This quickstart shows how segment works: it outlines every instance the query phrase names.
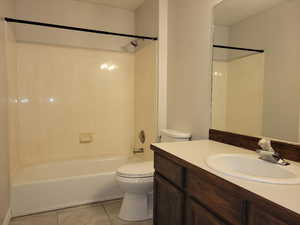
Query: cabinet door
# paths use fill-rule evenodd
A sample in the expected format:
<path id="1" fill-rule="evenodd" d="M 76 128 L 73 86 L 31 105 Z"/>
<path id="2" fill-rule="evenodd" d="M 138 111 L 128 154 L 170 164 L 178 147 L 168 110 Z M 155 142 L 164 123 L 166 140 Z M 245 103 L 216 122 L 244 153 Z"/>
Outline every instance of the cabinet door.
<path id="1" fill-rule="evenodd" d="M 271 212 L 265 210 L 265 209 L 252 204 L 249 206 L 248 217 L 248 225 L 300 225 L 300 221 L 292 221 L 292 217 L 287 214 L 279 214 L 275 211 Z"/>
<path id="2" fill-rule="evenodd" d="M 183 218 L 184 202 L 184 194 L 178 189 L 163 178 L 156 174 L 154 184 L 154 217 L 153 219 L 154 225 L 182 225 Z"/>
<path id="3" fill-rule="evenodd" d="M 204 172 L 200 173 L 196 173 L 192 171 L 188 170 L 187 174 L 186 183 L 186 188 L 190 195 L 191 196 L 204 206 L 212 211 L 224 220 L 233 225 L 239 225 L 244 224 L 245 220 L 246 208 L 246 204 L 241 194 L 237 191 L 233 185 L 223 181 L 213 175 Z"/>
<path id="4" fill-rule="evenodd" d="M 225 225 L 225 223 L 211 213 L 206 209 L 196 202 L 194 200 L 188 199 L 187 201 L 186 212 L 185 225 Z"/>

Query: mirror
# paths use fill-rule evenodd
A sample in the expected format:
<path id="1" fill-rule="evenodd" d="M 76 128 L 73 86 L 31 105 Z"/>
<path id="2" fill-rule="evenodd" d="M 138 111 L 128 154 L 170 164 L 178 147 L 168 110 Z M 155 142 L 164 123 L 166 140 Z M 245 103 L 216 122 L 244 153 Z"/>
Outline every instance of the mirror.
<path id="1" fill-rule="evenodd" d="M 225 131 L 253 136 L 261 136 L 295 142 L 300 142 L 300 72 L 299 67 L 300 61 L 300 28 L 298 24 L 300 20 L 300 1 L 296 0 L 224 0 L 214 8 L 214 39 L 212 84 L 213 88 L 212 95 L 212 128 Z"/>

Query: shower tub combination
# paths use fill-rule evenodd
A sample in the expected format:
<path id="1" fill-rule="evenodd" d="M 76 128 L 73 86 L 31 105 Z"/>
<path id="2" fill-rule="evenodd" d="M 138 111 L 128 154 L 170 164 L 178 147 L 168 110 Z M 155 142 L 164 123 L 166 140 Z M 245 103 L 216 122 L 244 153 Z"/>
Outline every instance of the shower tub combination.
<path id="1" fill-rule="evenodd" d="M 104 159 L 82 160 L 78 160 L 56 163 L 45 164 L 22 169 L 15 175 L 12 184 L 12 214 L 14 217 L 63 208 L 84 204 L 120 198 L 124 195 L 118 185 L 115 178 L 116 170 L 121 166 L 127 163 L 141 161 L 137 158 L 129 159 L 125 157 L 119 157 Z"/>

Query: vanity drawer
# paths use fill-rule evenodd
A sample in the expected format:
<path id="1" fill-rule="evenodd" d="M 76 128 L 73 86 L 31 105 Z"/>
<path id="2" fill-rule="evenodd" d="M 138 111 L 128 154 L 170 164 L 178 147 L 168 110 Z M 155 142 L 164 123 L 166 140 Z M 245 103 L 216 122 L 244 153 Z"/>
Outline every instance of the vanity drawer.
<path id="1" fill-rule="evenodd" d="M 155 153 L 154 158 L 154 165 L 156 172 L 157 172 L 164 177 L 179 187 L 183 187 L 183 168 L 170 160 L 166 158 L 159 155 L 160 154 Z"/>
<path id="2" fill-rule="evenodd" d="M 215 183 L 216 176 L 211 177 L 211 176 L 205 173 L 199 173 L 195 174 L 194 172 L 188 171 L 187 176 L 186 182 L 188 195 L 196 199 L 206 207 L 216 214 L 221 218 L 233 225 L 238 225 L 245 224 L 246 206 L 246 202 L 242 200 L 241 196 L 236 192 L 235 192 L 233 187 L 227 183 L 226 185 L 220 185 Z"/>

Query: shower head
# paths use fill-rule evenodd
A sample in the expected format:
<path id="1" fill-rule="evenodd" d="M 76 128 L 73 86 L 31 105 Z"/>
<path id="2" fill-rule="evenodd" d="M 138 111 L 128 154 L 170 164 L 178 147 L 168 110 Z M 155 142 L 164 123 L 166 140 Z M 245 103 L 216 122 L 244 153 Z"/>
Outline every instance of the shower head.
<path id="1" fill-rule="evenodd" d="M 138 41 L 136 40 L 132 41 L 130 43 L 133 47 L 137 48 L 138 46 Z"/>
<path id="2" fill-rule="evenodd" d="M 139 46 L 138 41 L 136 40 L 132 40 L 134 41 L 131 41 L 125 46 L 122 48 L 127 52 L 134 53 Z"/>

